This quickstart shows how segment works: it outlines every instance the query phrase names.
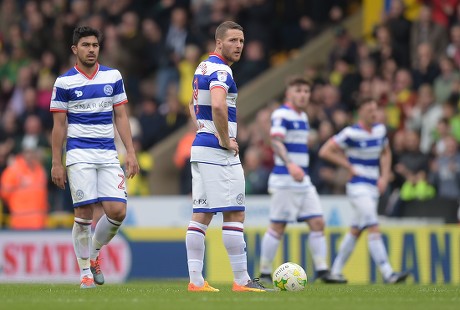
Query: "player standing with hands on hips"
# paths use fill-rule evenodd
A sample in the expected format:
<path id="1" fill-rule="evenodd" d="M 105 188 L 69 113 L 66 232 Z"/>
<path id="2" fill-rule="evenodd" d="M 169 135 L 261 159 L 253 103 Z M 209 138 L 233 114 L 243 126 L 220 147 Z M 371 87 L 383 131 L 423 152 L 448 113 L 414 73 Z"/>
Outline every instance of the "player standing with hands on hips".
<path id="1" fill-rule="evenodd" d="M 358 121 L 355 125 L 347 127 L 327 141 L 318 152 L 320 157 L 348 170 L 351 177 L 346 186 L 346 192 L 355 212 L 352 221 L 350 231 L 346 234 L 341 243 L 338 254 L 334 261 L 331 271 L 331 276 L 338 279 L 343 279 L 342 270 L 346 262 L 354 249 L 356 242 L 363 230 L 368 229 L 368 245 L 371 256 L 382 274 L 385 283 L 397 283 L 405 281 L 410 273 L 406 272 L 398 273 L 394 272 L 388 258 L 387 252 L 379 230 L 377 209 L 379 196 L 385 191 L 389 180 L 391 169 L 391 152 L 388 141 L 385 124 L 375 123 L 377 110 L 377 102 L 371 98 L 365 98 L 357 103 L 358 115 Z"/>
<path id="2" fill-rule="evenodd" d="M 207 283 L 203 277 L 203 263 L 205 251 L 205 237 L 207 228 L 216 212 L 223 212 L 222 236 L 224 245 L 227 251 L 234 276 L 233 291 L 244 292 L 263 292 L 267 290 L 255 279 L 253 280 L 248 276 L 246 246 L 243 233 L 245 213 L 245 181 L 242 167 L 239 156 L 239 147 L 236 139 L 237 133 L 236 110 L 237 89 L 230 66 L 241 58 L 244 42 L 243 28 L 238 23 L 227 21 L 220 24 L 216 29 L 215 36 L 216 47 L 215 52 L 210 54 L 209 58 L 199 64 L 195 72 L 193 83 L 193 95 L 189 105 L 191 116 L 197 128 L 197 133 L 191 149 L 193 214 L 186 235 L 186 245 L 190 282 L 187 290 L 194 292 L 215 292 L 220 291 Z"/>
<path id="3" fill-rule="evenodd" d="M 309 159 L 308 144 L 309 123 L 305 111 L 311 95 L 311 87 L 308 81 L 301 77 L 293 77 L 288 81 L 285 93 L 285 103 L 278 108 L 272 113 L 270 134 L 275 164 L 269 177 L 268 186 L 271 195 L 270 218 L 271 223 L 262 240 L 261 247 L 260 270 L 260 279 L 268 283 L 272 283 L 272 268 L 274 258 L 288 223 L 293 221 L 304 222 L 310 227 L 308 243 L 313 259 L 316 277 L 327 283 L 344 283 L 344 280 L 330 278 L 327 262 L 327 246 L 324 231 L 325 224 L 323 217 L 323 212 L 318 194 L 308 175 Z"/>
<path id="4" fill-rule="evenodd" d="M 76 65 L 55 81 L 50 107 L 54 122 L 52 133 L 52 165 L 51 174 L 52 182 L 64 190 L 67 174 L 74 207 L 75 220 L 72 231 L 73 244 L 81 275 L 81 289 L 93 288 L 104 283 L 104 278 L 99 266 L 99 250 L 116 235 L 125 217 L 127 200 L 125 177 L 131 178 L 139 172 L 139 166 L 136 157 L 125 105 L 128 101 L 120 71 L 98 64 L 101 35 L 98 30 L 87 27 L 79 27 L 74 30 L 71 49 L 76 58 Z M 114 142 L 114 123 L 127 151 L 126 166 L 126 174 L 121 168 Z M 100 202 L 105 213 L 97 223 L 93 237 L 91 239 L 91 227 L 93 215 L 93 208 Z M 62 150 L 66 139 L 66 169 L 62 161 Z"/>

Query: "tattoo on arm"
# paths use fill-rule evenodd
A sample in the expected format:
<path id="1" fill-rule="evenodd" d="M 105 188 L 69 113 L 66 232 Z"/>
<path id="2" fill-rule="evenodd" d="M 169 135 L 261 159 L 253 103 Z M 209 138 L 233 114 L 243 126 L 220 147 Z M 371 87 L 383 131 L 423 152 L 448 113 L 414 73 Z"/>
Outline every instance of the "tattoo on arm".
<path id="1" fill-rule="evenodd" d="M 279 156 L 286 165 L 290 163 L 291 163 L 291 161 L 289 157 L 288 158 L 287 150 L 282 141 L 278 138 L 272 138 L 272 148 L 275 154 Z"/>

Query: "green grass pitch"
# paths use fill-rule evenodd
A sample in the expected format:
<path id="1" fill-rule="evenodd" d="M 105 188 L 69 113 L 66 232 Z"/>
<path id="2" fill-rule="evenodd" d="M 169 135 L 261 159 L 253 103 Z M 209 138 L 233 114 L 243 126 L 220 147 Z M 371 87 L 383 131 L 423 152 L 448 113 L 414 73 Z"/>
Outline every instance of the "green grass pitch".
<path id="1" fill-rule="evenodd" d="M 377 284 L 369 285 L 342 285 L 308 284 L 306 289 L 301 292 L 239 293 L 232 292 L 229 284 L 212 284 L 221 290 L 217 293 L 190 293 L 186 291 L 187 282 L 183 281 L 146 281 L 112 285 L 108 284 L 89 290 L 80 290 L 78 285 L 64 284 L 0 284 L 0 309 L 10 310 L 15 309 L 57 309 L 61 310 L 82 309 L 121 309 L 125 310 L 160 309 L 195 309 L 204 310 L 209 309 L 216 310 L 233 309 L 301 309 L 376 310 L 381 309 L 398 310 L 422 310 L 429 309 L 438 310 L 460 309 L 460 285 L 418 285 L 412 284 L 390 285 Z"/>

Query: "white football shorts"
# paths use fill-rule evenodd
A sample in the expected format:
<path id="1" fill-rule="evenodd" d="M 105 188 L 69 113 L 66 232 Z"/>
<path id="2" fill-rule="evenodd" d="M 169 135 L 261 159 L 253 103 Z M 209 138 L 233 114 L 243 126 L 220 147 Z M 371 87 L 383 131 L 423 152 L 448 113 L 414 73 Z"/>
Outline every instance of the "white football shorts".
<path id="1" fill-rule="evenodd" d="M 378 204 L 378 198 L 370 195 L 363 195 L 359 196 L 349 196 L 349 199 L 354 210 L 354 214 L 351 220 L 351 226 L 362 230 L 368 227 L 373 226 L 378 224 L 378 216 L 377 212 Z"/>
<path id="2" fill-rule="evenodd" d="M 127 203 L 127 195 L 125 177 L 124 173 L 119 164 L 100 164 L 78 163 L 67 167 L 68 180 L 74 206 L 75 207 L 105 201 L 117 201 Z"/>
<path id="3" fill-rule="evenodd" d="M 245 180 L 243 170 L 241 164 L 221 166 L 221 165 L 191 162 L 192 178 L 192 187 L 193 213 L 210 213 L 234 211 L 245 211 Z"/>
<path id="4" fill-rule="evenodd" d="M 323 216 L 323 212 L 319 197 L 315 187 L 310 185 L 306 190 L 300 191 L 296 191 L 285 189 L 271 190 L 270 218 L 271 222 L 278 223 L 285 223 L 297 221 L 302 222 L 311 218 Z"/>

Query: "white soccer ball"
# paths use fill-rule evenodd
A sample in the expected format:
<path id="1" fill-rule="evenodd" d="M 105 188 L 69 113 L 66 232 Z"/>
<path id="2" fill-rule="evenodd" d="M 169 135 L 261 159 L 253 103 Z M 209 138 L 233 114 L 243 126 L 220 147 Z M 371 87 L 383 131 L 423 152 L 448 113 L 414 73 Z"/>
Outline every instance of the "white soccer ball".
<path id="1" fill-rule="evenodd" d="M 273 274 L 273 278 L 274 288 L 279 291 L 301 291 L 305 289 L 307 282 L 307 276 L 305 271 L 300 265 L 290 262 L 286 262 L 281 265 L 275 270 Z"/>

